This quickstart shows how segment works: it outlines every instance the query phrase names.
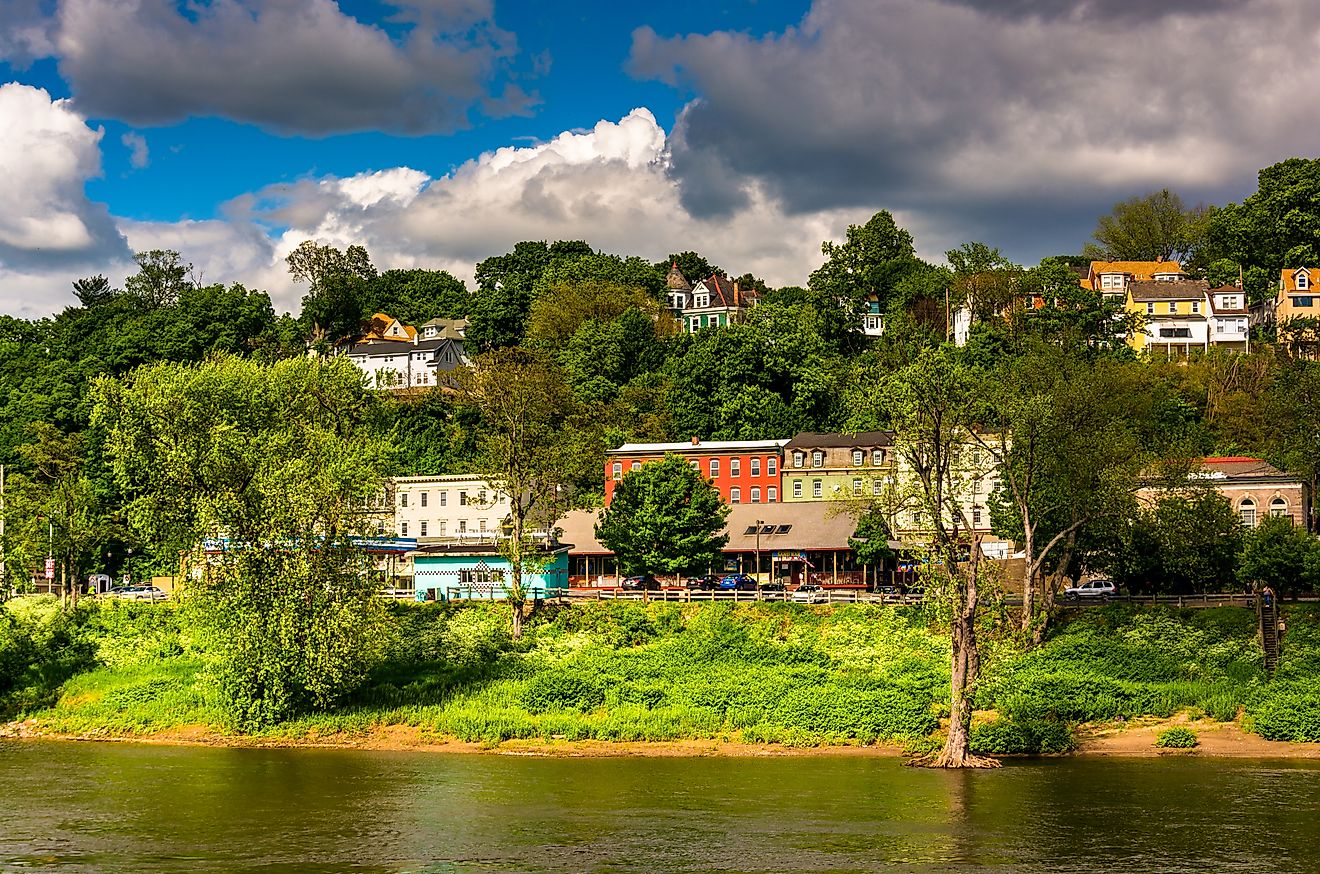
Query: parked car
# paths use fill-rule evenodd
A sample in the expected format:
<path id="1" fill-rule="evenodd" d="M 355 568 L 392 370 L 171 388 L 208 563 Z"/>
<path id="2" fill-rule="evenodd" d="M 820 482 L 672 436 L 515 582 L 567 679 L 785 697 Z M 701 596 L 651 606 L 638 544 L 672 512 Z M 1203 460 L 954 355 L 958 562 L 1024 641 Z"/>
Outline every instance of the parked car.
<path id="1" fill-rule="evenodd" d="M 136 585 L 134 586 L 120 586 L 113 588 L 107 593 L 108 597 L 134 601 L 164 601 L 168 599 L 168 594 L 156 586 L 146 585 Z"/>
<path id="2" fill-rule="evenodd" d="M 685 581 L 686 588 L 690 590 L 700 590 L 704 591 L 718 589 L 719 582 L 719 578 L 712 575 L 703 575 L 691 577 Z"/>
<path id="3" fill-rule="evenodd" d="M 641 591 L 641 590 L 654 591 L 659 590 L 661 586 L 660 582 L 653 576 L 649 574 L 639 574 L 626 577 L 621 584 L 622 589 Z"/>
<path id="4" fill-rule="evenodd" d="M 764 592 L 786 592 L 786 585 L 781 581 L 772 581 L 760 585 L 760 590 Z"/>
<path id="5" fill-rule="evenodd" d="M 1091 599 L 1106 599 L 1116 594 L 1117 588 L 1113 581 L 1106 579 L 1092 579 L 1078 585 L 1066 588 L 1062 594 L 1065 600 Z"/>
<path id="6" fill-rule="evenodd" d="M 875 587 L 875 593 L 885 596 L 899 596 L 903 593 L 899 586 L 891 584 L 880 584 Z"/>
<path id="7" fill-rule="evenodd" d="M 796 603 L 814 604 L 827 603 L 829 599 L 828 593 L 820 585 L 814 584 L 804 584 L 792 593 L 792 601 Z"/>
<path id="8" fill-rule="evenodd" d="M 721 590 L 730 590 L 753 591 L 757 588 L 756 581 L 751 577 L 745 574 L 734 574 L 723 577 L 719 582 L 717 587 Z"/>

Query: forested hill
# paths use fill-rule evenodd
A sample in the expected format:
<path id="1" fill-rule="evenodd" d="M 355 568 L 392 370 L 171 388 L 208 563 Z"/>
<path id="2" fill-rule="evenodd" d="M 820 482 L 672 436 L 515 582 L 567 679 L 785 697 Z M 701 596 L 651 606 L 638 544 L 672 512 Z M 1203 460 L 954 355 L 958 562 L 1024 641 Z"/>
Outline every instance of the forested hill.
<path id="1" fill-rule="evenodd" d="M 1253 302 L 1271 295 L 1281 267 L 1320 265 L 1320 161 L 1291 160 L 1262 171 L 1259 192 L 1222 208 L 1188 207 L 1167 190 L 1117 204 L 1082 251 L 1023 268 L 987 244 L 968 243 L 947 253 L 945 266 L 920 259 L 914 239 L 886 211 L 848 229 L 844 241 L 823 243 L 824 264 L 796 286 L 772 288 L 737 265 L 715 265 L 694 251 L 658 259 L 601 253 L 584 241 L 526 242 L 477 264 L 473 289 L 442 270 L 377 270 L 366 250 L 304 243 L 287 259 L 305 293 L 297 316 L 276 313 L 265 291 L 199 283 L 181 254 L 157 250 L 138 255 L 139 271 L 115 289 L 100 276 L 72 280 L 80 304 L 37 322 L 0 317 L 0 461 L 9 471 L 11 556 L 25 540 L 44 553 L 47 518 L 73 505 L 86 517 L 77 550 L 98 568 L 145 561 L 167 568 L 171 559 L 134 552 L 98 430 L 91 426 L 90 387 L 97 376 L 120 377 L 143 363 L 198 360 L 220 353 L 271 360 L 325 350 L 356 333 L 370 314 L 383 311 L 411 325 L 433 318 L 469 318 L 468 353 L 520 345 L 568 382 L 575 404 L 563 440 L 572 444 L 578 500 L 589 504 L 600 493 L 602 453 L 624 441 L 783 438 L 801 432 L 884 426 L 887 411 L 875 408 L 873 385 L 911 360 L 917 350 L 947 342 L 946 314 L 968 302 L 978 315 L 968 343 L 957 354 L 985 380 L 987 400 L 1003 389 L 1003 374 L 1017 374 L 1013 391 L 1028 391 L 1027 375 L 1068 373 L 1078 396 L 1096 405 L 1120 405 L 1143 451 L 1156 455 L 1254 454 L 1316 482 L 1315 435 L 1320 433 L 1320 368 L 1276 348 L 1267 333 L 1255 337 L 1251 354 L 1210 353 L 1185 362 L 1141 361 L 1113 331 L 1117 307 L 1077 282 L 1089 260 L 1179 259 L 1188 274 L 1217 284 L 1242 280 Z M 481 422 L 440 391 L 381 397 L 380 426 L 393 434 L 392 474 L 468 472 L 481 436 Z M 742 324 L 686 332 L 666 309 L 666 279 L 674 266 L 690 283 L 719 274 L 759 297 Z M 866 313 L 884 316 L 884 336 L 867 338 L 861 330 Z M 1026 313 L 1013 304 L 1026 296 L 1046 303 Z"/>

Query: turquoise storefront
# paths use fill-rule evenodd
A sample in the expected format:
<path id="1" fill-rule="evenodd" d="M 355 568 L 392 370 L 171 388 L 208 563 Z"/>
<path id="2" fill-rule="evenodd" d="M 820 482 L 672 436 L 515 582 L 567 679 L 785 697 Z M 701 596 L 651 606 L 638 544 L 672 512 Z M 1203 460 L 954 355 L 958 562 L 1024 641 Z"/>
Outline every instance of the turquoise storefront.
<path id="1" fill-rule="evenodd" d="M 468 599 L 504 599 L 507 595 L 511 569 L 507 559 L 500 555 L 493 544 L 466 544 L 456 543 L 424 546 L 408 555 L 413 559 L 415 592 L 417 601 Z M 523 584 L 528 597 L 534 599 L 560 596 L 568 587 L 568 546 L 554 548 L 545 565 L 532 573 L 524 567 Z"/>

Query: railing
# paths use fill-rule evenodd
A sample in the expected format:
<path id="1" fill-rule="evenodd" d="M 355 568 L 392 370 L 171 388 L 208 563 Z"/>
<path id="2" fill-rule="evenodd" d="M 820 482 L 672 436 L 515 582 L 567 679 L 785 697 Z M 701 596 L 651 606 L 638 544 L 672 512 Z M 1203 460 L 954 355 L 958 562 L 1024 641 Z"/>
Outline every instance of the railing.
<path id="1" fill-rule="evenodd" d="M 808 593 L 798 592 L 734 590 L 697 590 L 679 589 L 641 590 L 601 587 L 585 589 L 568 589 L 559 596 L 562 601 L 620 600 L 637 601 L 692 602 L 788 602 L 815 604 L 848 603 L 870 603 L 896 605 L 917 604 L 922 601 L 922 595 L 902 595 L 875 593 L 846 589 L 825 589 Z"/>

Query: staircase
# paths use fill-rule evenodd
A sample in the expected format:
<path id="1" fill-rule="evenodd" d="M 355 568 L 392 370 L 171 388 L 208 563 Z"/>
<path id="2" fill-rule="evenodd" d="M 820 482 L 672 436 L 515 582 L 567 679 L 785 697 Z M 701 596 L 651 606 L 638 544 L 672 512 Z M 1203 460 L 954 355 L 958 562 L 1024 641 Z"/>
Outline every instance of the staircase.
<path id="1" fill-rule="evenodd" d="M 1264 665 L 1266 674 L 1272 676 L 1278 665 L 1280 649 L 1280 643 L 1278 631 L 1278 608 L 1277 597 L 1268 600 L 1258 597 L 1257 601 L 1262 645 L 1264 653 Z"/>

